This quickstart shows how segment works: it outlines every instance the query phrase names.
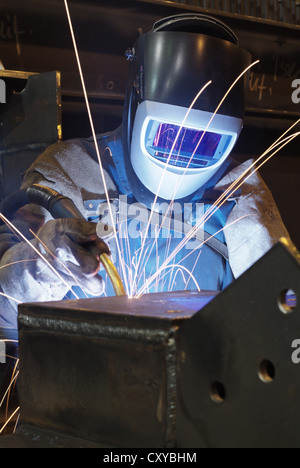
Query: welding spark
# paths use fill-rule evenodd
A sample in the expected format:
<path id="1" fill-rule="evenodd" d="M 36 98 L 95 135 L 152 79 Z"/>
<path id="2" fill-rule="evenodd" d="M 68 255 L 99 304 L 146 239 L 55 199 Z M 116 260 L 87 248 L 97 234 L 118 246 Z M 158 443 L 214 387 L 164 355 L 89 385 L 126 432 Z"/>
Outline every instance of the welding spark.
<path id="1" fill-rule="evenodd" d="M 174 250 L 169 255 L 169 245 L 165 252 L 165 258 L 160 268 L 157 260 L 157 271 L 146 280 L 143 287 L 134 296 L 134 291 L 143 275 L 144 275 L 142 267 L 150 256 L 151 250 L 148 249 L 146 242 L 158 195 L 162 183 L 173 153 L 177 144 L 179 136 L 190 111 L 194 104 L 201 94 L 213 81 L 210 81 L 201 89 L 189 109 L 176 136 L 166 162 L 164 170 L 155 196 L 147 226 L 142 236 L 141 247 L 131 257 L 130 250 L 130 243 L 129 239 L 122 250 L 121 247 L 109 198 L 102 164 L 88 98 L 77 46 L 68 5 L 68 1 L 64 0 L 75 53 L 89 118 L 101 175 L 105 192 L 119 259 L 124 281 L 129 297 L 139 297 L 143 292 L 162 272 L 168 268 L 170 263 L 187 242 L 193 237 L 197 231 L 227 200 L 233 190 L 237 190 L 252 174 L 252 168 L 250 168 L 232 184 L 196 224 Z M 254 66 L 260 61 L 258 60 L 245 69 L 236 79 L 225 94 L 214 113 L 205 130 L 202 134 L 195 148 L 190 160 L 193 158 L 216 114 L 231 91 L 238 81 Z M 257 170 L 284 146 L 299 134 L 287 137 L 285 142 L 282 138 L 288 131 L 279 139 L 257 160 L 253 166 L 273 150 L 276 150 L 262 163 L 254 170 Z M 170 208 L 173 204 L 178 188 L 178 183 L 175 188 L 173 198 L 170 204 Z M 130 260 L 126 265 L 125 258 L 126 251 Z M 157 239 L 153 244 L 157 249 Z M 163 219 L 160 230 L 164 223 Z"/>
<path id="2" fill-rule="evenodd" d="M 155 196 L 147 226 L 142 239 L 142 243 L 137 261 L 134 265 L 134 275 L 132 272 L 133 261 L 129 267 L 129 271 L 123 257 L 112 210 L 110 199 L 108 194 L 107 187 L 99 150 L 92 116 L 84 78 L 77 45 L 67 0 L 64 0 L 68 21 L 72 39 L 84 96 L 89 119 L 96 150 L 102 180 L 106 196 L 108 209 L 110 216 L 113 229 L 119 259 L 126 290 L 127 290 L 129 297 L 133 297 L 134 286 L 138 284 L 138 280 L 141 276 L 140 270 L 141 265 L 147 255 L 144 251 L 149 230 L 160 188 L 161 188 L 166 171 L 182 130 L 190 112 L 199 97 L 212 82 L 211 80 L 199 91 L 188 110 L 175 138 L 169 155 L 166 162 L 165 168 L 158 186 L 157 193 Z M 260 61 L 258 61 L 249 66 L 235 81 L 224 96 L 214 114 L 216 114 L 231 90 L 242 76 L 253 66 Z M 195 153 L 205 134 L 204 132 L 195 149 Z M 126 250 L 130 250 L 130 245 L 128 245 Z M 207 127 L 208 128 L 214 116 L 213 116 Z"/>
<path id="3" fill-rule="evenodd" d="M 27 259 L 25 260 L 20 260 L 13 262 L 8 263 L 4 265 L 0 266 L 0 270 L 6 268 L 15 264 L 20 263 L 36 262 L 38 260 L 34 259 Z M 15 302 L 18 304 L 21 304 L 22 302 L 13 297 L 2 292 L 0 292 L 0 296 L 2 296 Z M 4 341 L 9 341 L 7 340 L 1 340 Z"/>
<path id="4" fill-rule="evenodd" d="M 62 283 L 66 285 L 69 290 L 70 286 L 65 280 L 51 264 L 39 251 L 16 227 L 13 223 L 11 223 L 1 212 L 0 214 L 0 218 L 10 227 L 12 231 L 17 233 L 33 250 L 46 264 L 54 273 L 60 280 Z M 75 294 L 74 290 L 72 292 Z"/>
<path id="5" fill-rule="evenodd" d="M 6 390 L 0 403 L 0 409 L 3 404 L 13 385 L 17 379 L 19 375 L 19 371 L 17 372 L 16 372 L 13 378 L 12 378 L 10 383 Z"/>
<path id="6" fill-rule="evenodd" d="M 123 273 L 123 277 L 125 282 L 125 288 L 128 292 L 128 286 L 125 271 L 125 266 L 122 260 L 120 245 L 118 239 L 116 227 L 115 223 L 110 199 L 101 158 L 99 149 L 93 120 L 88 97 L 80 59 L 76 40 L 75 36 L 71 17 L 67 0 L 64 0 L 65 7 L 69 25 L 71 35 L 75 54 L 79 72 L 83 91 L 87 110 L 96 152 L 99 165 L 100 171 L 101 176 L 106 197 L 108 209 L 115 238 L 117 248 L 120 260 L 121 268 Z"/>
<path id="7" fill-rule="evenodd" d="M 19 411 L 20 409 L 20 407 L 17 407 L 16 409 L 6 421 L 5 423 L 0 430 L 0 434 L 1 434 L 9 423 Z"/>
<path id="8" fill-rule="evenodd" d="M 237 191 L 252 175 L 253 173 L 257 171 L 286 145 L 300 134 L 300 131 L 285 138 L 283 138 L 287 133 L 299 123 L 300 123 L 300 119 L 292 125 L 288 130 L 267 149 L 254 163 L 247 168 L 245 172 L 238 177 L 224 192 L 219 198 L 212 206 L 205 215 L 206 220 L 216 212 L 227 200 L 233 191 Z M 196 234 L 195 232 L 205 221 L 203 219 L 199 221 L 198 225 L 194 226 L 190 233 Z M 257 164 L 269 153 L 277 147 L 277 149 L 271 155 L 258 165 Z"/>
<path id="9" fill-rule="evenodd" d="M 170 256 L 166 259 L 157 271 L 150 277 L 148 279 L 136 295 L 135 297 L 138 298 L 142 296 L 150 285 L 164 269 L 175 257 L 178 253 L 186 244 L 190 239 L 194 237 L 198 229 L 202 227 L 208 220 L 228 199 L 233 192 L 238 190 L 246 181 L 268 161 L 284 147 L 294 139 L 300 135 L 300 131 L 282 139 L 286 134 L 300 122 L 300 118 L 279 138 L 239 177 L 233 182 L 205 214 L 203 218 L 197 222 L 195 226 L 190 231 L 173 251 Z M 271 152 L 271 154 L 262 162 L 256 167 L 257 163 Z M 277 149 L 273 151 L 276 147 Z"/>
<path id="10" fill-rule="evenodd" d="M 18 300 L 8 295 L 1 292 L 0 291 L 0 295 L 13 301 L 19 304 L 21 304 L 21 301 Z"/>
<path id="11" fill-rule="evenodd" d="M 198 291 L 199 292 L 201 292 L 201 289 L 196 279 L 192 273 L 192 272 L 182 265 L 181 266 L 179 262 L 178 264 L 166 265 L 164 268 L 164 270 L 169 269 L 169 268 L 173 270 L 172 271 L 176 270 L 176 274 L 175 276 L 180 272 L 184 271 L 188 274 L 189 280 L 191 279 L 193 280 Z M 174 278 L 172 284 L 174 284 L 176 278 Z M 170 286 L 170 292 L 173 288 L 173 286 Z"/>
<path id="12" fill-rule="evenodd" d="M 244 69 L 242 73 L 236 78 L 232 84 L 225 93 L 211 117 L 205 129 L 201 134 L 200 138 L 193 152 L 183 173 L 177 182 L 174 189 L 173 194 L 171 201 L 162 221 L 161 226 L 162 227 L 166 218 L 168 214 L 172 208 L 176 195 L 181 184 L 193 158 L 202 141 L 210 127 L 214 119 L 222 105 L 232 90 L 240 80 L 248 71 L 261 61 L 257 60 Z M 200 96 L 205 90 L 213 81 L 209 81 L 199 92 L 196 96 L 191 105 L 178 131 L 165 166 L 160 182 L 157 192 L 158 194 L 170 162 L 172 156 L 177 143 L 179 136 L 191 110 L 196 102 Z M 148 224 L 146 231 L 145 238 L 148 232 L 151 221 L 153 214 L 154 208 L 157 201 L 158 195 L 156 195 L 154 201 Z"/>
<path id="13" fill-rule="evenodd" d="M 172 156 L 178 140 L 180 134 L 189 115 L 195 104 L 201 95 L 206 89 L 206 88 L 212 84 L 212 81 L 210 80 L 201 88 L 195 97 L 190 106 L 186 114 L 180 127 L 179 128 L 168 157 L 158 186 L 156 195 L 155 195 L 147 225 L 141 249 L 141 257 L 143 252 L 145 241 L 148 235 L 149 229 L 157 201 L 160 190 L 167 170 Z M 138 266 L 137 269 L 138 272 Z"/>
<path id="14" fill-rule="evenodd" d="M 34 236 L 53 259 L 55 261 L 59 263 L 66 271 L 69 276 L 73 279 L 75 284 L 80 287 L 84 294 L 88 297 L 86 293 L 84 292 L 83 287 L 82 287 L 77 279 L 66 265 L 57 257 L 53 254 L 42 240 L 30 229 L 29 230 L 33 236 Z M 70 288 L 71 292 L 74 294 L 77 299 L 79 299 L 78 295 Z"/>
<path id="15" fill-rule="evenodd" d="M 19 407 L 12 413 L 10 417 L 8 417 L 10 398 L 11 393 L 15 387 L 19 374 L 18 365 L 19 367 L 19 359 L 13 356 L 6 355 L 6 357 L 10 358 L 11 359 L 15 359 L 15 364 L 11 377 L 10 382 L 0 402 L 0 410 L 3 406 L 6 399 L 5 419 L 5 423 L 4 424 L 0 430 L 0 434 L 3 433 L 4 429 L 6 428 L 8 424 L 14 417 L 18 412 L 20 408 Z M 16 342 L 18 341 L 14 340 L 5 339 L 4 342 L 11 342 L 18 343 Z"/>

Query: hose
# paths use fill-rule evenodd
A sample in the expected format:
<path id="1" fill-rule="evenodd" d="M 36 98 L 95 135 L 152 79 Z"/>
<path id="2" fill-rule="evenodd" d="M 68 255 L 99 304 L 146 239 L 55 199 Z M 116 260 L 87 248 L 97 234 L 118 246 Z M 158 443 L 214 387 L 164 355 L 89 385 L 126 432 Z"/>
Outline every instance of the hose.
<path id="1" fill-rule="evenodd" d="M 3 200 L 0 205 L 0 211 L 6 218 L 10 219 L 17 210 L 28 204 L 36 204 L 43 207 L 51 214 L 54 219 L 65 218 L 85 219 L 81 213 L 74 204 L 72 200 L 60 194 L 53 189 L 37 184 L 35 184 L 25 189 L 21 189 L 13 193 Z M 122 281 L 116 268 L 107 252 L 101 252 L 99 255 L 100 260 L 106 271 L 114 289 L 116 296 L 126 296 L 126 292 Z"/>

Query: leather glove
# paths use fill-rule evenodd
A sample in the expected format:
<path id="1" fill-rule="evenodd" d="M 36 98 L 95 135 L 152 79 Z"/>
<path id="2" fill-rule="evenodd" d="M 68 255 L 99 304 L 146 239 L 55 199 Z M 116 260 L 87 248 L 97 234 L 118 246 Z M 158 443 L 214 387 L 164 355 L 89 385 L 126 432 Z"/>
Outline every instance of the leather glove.
<path id="1" fill-rule="evenodd" d="M 0 264 L 0 285 L 1 289 L 0 302 L 0 326 L 17 328 L 17 309 L 18 303 L 26 303 L 62 300 L 73 285 L 79 284 L 83 290 L 94 296 L 100 295 L 104 288 L 104 283 L 101 277 L 97 274 L 99 269 L 99 256 L 103 251 L 108 253 L 108 247 L 98 236 L 109 238 L 112 233 L 112 229 L 100 223 L 96 224 L 76 219 L 60 219 L 47 222 L 39 231 L 36 238 L 31 241 L 31 245 L 24 241 L 18 242 L 11 246 L 3 255 Z M 51 264 L 52 268 L 47 265 L 43 257 Z"/>
<path id="2" fill-rule="evenodd" d="M 100 254 L 105 253 L 110 254 L 109 249 L 103 240 L 99 238 L 96 232 L 96 228 L 99 235 L 99 226 L 93 223 L 82 220 L 70 218 L 71 219 L 58 219 L 47 222 L 38 232 L 37 237 L 40 242 L 43 255 L 61 276 L 66 279 L 67 284 L 78 285 L 92 295 L 100 295 L 103 291 L 103 280 L 98 274 L 100 267 Z M 103 235 L 109 235 L 110 231 L 105 233 L 103 228 Z"/>

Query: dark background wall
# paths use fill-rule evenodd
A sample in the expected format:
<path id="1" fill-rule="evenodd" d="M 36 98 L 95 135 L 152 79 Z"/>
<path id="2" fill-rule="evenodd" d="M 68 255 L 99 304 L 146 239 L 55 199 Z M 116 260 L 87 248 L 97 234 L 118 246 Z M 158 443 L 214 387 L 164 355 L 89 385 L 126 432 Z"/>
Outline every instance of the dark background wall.
<path id="1" fill-rule="evenodd" d="M 114 129 L 121 122 L 123 99 L 128 65 L 123 53 L 134 42 L 138 26 L 148 31 L 159 18 L 184 11 L 206 11 L 214 14 L 229 24 L 239 36 L 241 45 L 250 51 L 255 59 L 260 59 L 260 64 L 256 66 L 251 75 L 244 130 L 233 154 L 240 162 L 252 157 L 256 158 L 300 116 L 300 105 L 292 102 L 292 82 L 300 77 L 299 33 L 300 27 L 296 25 L 298 10 L 294 10 L 294 16 L 267 16 L 267 6 L 276 4 L 275 0 L 259 1 L 262 10 L 242 10 L 241 4 L 247 6 L 257 4 L 246 0 L 231 4 L 240 6 L 239 12 L 223 7 L 231 3 L 225 1 L 184 0 L 177 2 L 134 0 L 70 0 L 69 5 L 96 129 L 99 133 Z M 83 97 L 63 0 L 0 0 L 0 57 L 6 69 L 33 72 L 61 70 L 63 138 L 84 137 L 91 134 Z M 300 185 L 299 181 L 300 169 L 299 138 L 268 162 L 261 172 L 272 191 L 287 226 L 296 244 L 300 247 L 300 229 L 299 214 Z M 288 0 L 284 5 L 296 6 L 294 0 Z M 281 22 L 290 20 L 290 24 Z"/>

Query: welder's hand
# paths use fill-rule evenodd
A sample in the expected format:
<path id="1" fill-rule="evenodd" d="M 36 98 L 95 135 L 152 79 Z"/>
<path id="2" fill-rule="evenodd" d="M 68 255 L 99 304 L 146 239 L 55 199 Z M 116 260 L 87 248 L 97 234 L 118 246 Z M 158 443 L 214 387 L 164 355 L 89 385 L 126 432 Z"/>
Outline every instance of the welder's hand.
<path id="1" fill-rule="evenodd" d="M 44 255 L 51 264 L 63 277 L 67 277 L 68 284 L 79 285 L 90 294 L 95 295 L 100 295 L 103 291 L 103 280 L 98 274 L 100 266 L 100 255 L 103 253 L 109 253 L 109 249 L 103 240 L 99 238 L 96 232 L 96 224 L 88 222 L 84 220 L 72 219 L 58 219 L 47 222 L 39 231 L 37 235 L 40 242 L 40 247 Z"/>

